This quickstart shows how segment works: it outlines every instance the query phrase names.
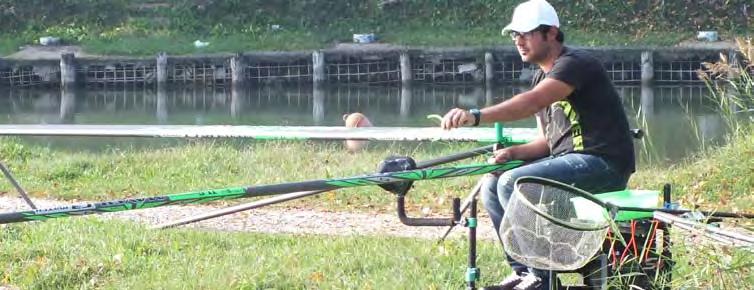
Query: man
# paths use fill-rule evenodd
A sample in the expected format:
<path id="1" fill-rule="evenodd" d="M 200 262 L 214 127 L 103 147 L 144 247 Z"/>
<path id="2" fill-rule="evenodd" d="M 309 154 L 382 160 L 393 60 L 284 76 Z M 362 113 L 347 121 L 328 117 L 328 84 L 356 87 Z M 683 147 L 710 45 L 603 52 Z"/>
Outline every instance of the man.
<path id="1" fill-rule="evenodd" d="M 482 199 L 498 233 L 505 207 L 512 193 L 515 180 L 523 176 L 536 176 L 555 180 L 597 193 L 625 189 L 629 176 L 634 170 L 634 152 L 627 119 L 620 99 L 601 63 L 587 52 L 563 46 L 564 35 L 561 31 L 558 17 L 553 7 L 545 0 L 531 0 L 518 5 L 514 12 L 511 23 L 502 30 L 504 35 L 510 35 L 523 61 L 538 65 L 540 70 L 535 73 L 531 90 L 517 95 L 501 103 L 478 110 L 451 109 L 444 117 L 440 127 L 448 130 L 466 125 L 476 126 L 480 123 L 512 121 L 535 115 L 541 136 L 529 143 L 495 151 L 490 162 L 500 163 L 512 160 L 526 160 L 528 164 L 503 173 L 500 177 L 488 176 L 482 192 Z M 508 257 L 513 273 L 500 284 L 500 289 L 537 289 L 548 284 L 545 271 L 527 268 Z"/>

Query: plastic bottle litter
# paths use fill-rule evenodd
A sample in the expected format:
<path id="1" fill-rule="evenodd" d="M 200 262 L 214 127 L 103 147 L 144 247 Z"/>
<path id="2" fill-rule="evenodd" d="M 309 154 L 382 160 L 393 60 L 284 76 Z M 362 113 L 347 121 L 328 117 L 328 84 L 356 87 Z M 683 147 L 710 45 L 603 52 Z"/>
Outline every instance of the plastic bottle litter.
<path id="1" fill-rule="evenodd" d="M 39 38 L 39 43 L 44 46 L 55 45 L 59 44 L 60 43 L 60 39 L 59 37 L 45 36 Z"/>
<path id="2" fill-rule="evenodd" d="M 200 40 L 196 40 L 194 43 L 194 46 L 197 48 L 201 48 L 206 47 L 211 43 L 207 42 L 204 42 Z"/>
<path id="3" fill-rule="evenodd" d="M 699 40 L 712 42 L 720 40 L 717 31 L 698 31 L 697 38 Z"/>

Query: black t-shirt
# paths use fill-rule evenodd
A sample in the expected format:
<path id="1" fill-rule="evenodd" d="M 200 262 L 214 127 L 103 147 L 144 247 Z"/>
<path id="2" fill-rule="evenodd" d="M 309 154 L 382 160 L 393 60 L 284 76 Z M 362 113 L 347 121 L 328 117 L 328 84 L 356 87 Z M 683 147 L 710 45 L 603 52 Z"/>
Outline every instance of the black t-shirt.
<path id="1" fill-rule="evenodd" d="M 575 89 L 566 99 L 551 104 L 537 113 L 542 123 L 551 154 L 555 156 L 575 152 L 598 155 L 604 158 L 619 170 L 627 173 L 635 171 L 635 160 L 632 137 L 629 132 L 628 121 L 619 96 L 600 61 L 585 51 L 564 47 L 560 56 L 556 59 L 552 70 L 546 74 L 538 70 L 532 82 L 532 88 L 546 77 L 552 78 L 567 83 Z"/>

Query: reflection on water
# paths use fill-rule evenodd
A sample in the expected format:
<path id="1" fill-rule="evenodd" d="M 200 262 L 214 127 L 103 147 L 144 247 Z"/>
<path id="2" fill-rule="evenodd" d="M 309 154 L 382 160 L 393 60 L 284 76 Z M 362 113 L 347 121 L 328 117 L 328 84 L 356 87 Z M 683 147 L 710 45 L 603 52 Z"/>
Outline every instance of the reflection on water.
<path id="1" fill-rule="evenodd" d="M 157 89 L 144 87 L 81 89 L 73 91 L 47 90 L 10 90 L 0 94 L 0 124 L 193 124 L 200 125 L 222 124 L 245 125 L 342 125 L 342 114 L 359 111 L 366 114 L 376 126 L 436 126 L 425 117 L 430 114 L 442 114 L 452 107 L 481 107 L 493 104 L 527 89 L 526 87 L 504 86 L 489 88 L 482 86 L 336 86 L 322 87 L 300 86 L 266 86 L 249 88 L 172 87 Z M 725 129 L 720 117 L 706 97 L 706 88 L 702 86 L 659 86 L 655 87 L 623 86 L 618 88 L 633 127 L 643 128 L 648 136 L 636 144 L 643 162 L 661 162 L 677 160 L 705 145 L 719 141 Z M 516 127 L 534 127 L 536 122 L 532 118 L 505 125 Z M 132 139 L 127 143 L 140 143 L 139 139 Z M 49 143 L 54 139 L 44 138 Z M 118 144 L 127 140 L 119 139 Z"/>

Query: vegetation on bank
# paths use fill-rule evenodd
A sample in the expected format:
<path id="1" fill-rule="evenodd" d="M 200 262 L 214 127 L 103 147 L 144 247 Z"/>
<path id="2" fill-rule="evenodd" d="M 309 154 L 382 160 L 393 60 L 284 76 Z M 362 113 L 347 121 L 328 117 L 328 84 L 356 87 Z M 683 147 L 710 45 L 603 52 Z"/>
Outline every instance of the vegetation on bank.
<path id="1" fill-rule="evenodd" d="M 690 207 L 711 204 L 736 210 L 754 210 L 754 174 L 754 142 L 752 122 L 754 118 L 754 72 L 754 39 L 736 39 L 742 57 L 740 61 L 729 60 L 725 57 L 714 63 L 704 63 L 705 70 L 699 72 L 700 77 L 704 80 L 710 91 L 710 97 L 717 106 L 716 111 L 722 115 L 730 131 L 726 146 L 705 150 L 689 158 L 683 163 L 663 168 L 648 168 L 639 172 L 633 177 L 634 185 L 650 185 L 656 188 L 665 181 L 677 185 L 676 192 L 683 192 L 685 204 Z"/>
<path id="2" fill-rule="evenodd" d="M 350 42 L 353 33 L 375 33 L 382 42 L 420 46 L 456 46 L 509 44 L 511 40 L 500 36 L 499 32 L 519 0 L 489 0 L 467 1 L 460 0 L 344 1 L 267 1 L 125 0 L 105 1 L 69 0 L 61 2 L 4 0 L 0 2 L 0 24 L 4 29 L 2 53 L 7 53 L 21 45 L 34 43 L 42 36 L 60 36 L 65 42 L 81 44 L 91 53 L 146 55 L 162 51 L 172 54 L 183 54 L 201 52 L 232 52 L 256 50 L 293 50 L 329 47 L 338 42 Z M 670 45 L 691 37 L 699 30 L 719 30 L 724 36 L 745 34 L 754 24 L 751 7 L 747 0 L 700 2 L 692 0 L 672 1 L 623 1 L 551 0 L 559 13 L 569 43 L 581 45 Z M 196 39 L 210 42 L 209 46 L 199 50 L 192 46 Z"/>

